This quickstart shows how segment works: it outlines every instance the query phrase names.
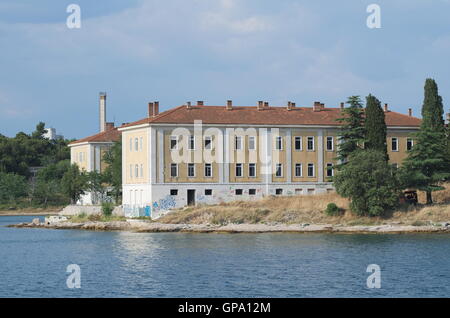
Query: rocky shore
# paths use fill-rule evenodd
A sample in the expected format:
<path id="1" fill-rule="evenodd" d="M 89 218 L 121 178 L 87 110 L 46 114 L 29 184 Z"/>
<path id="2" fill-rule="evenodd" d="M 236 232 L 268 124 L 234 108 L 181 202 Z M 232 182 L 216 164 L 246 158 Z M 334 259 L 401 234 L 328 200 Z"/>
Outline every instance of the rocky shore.
<path id="1" fill-rule="evenodd" d="M 265 233 L 269 232 L 302 233 L 376 233 L 390 233 L 394 234 L 405 233 L 450 233 L 450 223 L 445 222 L 440 224 L 419 226 L 395 224 L 377 225 L 361 225 L 353 226 L 322 224 L 281 224 L 277 223 L 271 224 L 232 224 L 224 225 L 202 224 L 167 224 L 148 221 L 134 220 L 103 222 L 90 221 L 82 223 L 75 223 L 66 221 L 50 223 L 40 222 L 37 218 L 30 223 L 23 223 L 12 225 L 8 227 L 25 228 L 68 229 L 88 230 L 99 231 L 122 231 L 145 232 L 168 232 L 213 233 Z"/>

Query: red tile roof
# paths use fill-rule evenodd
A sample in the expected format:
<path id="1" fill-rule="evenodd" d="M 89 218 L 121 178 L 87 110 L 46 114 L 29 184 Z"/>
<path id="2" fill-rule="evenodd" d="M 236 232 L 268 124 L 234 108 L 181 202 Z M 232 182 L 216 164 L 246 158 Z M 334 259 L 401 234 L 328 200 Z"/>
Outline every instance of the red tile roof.
<path id="1" fill-rule="evenodd" d="M 341 108 L 325 108 L 320 111 L 314 111 L 314 107 L 297 107 L 288 111 L 286 107 L 264 107 L 263 110 L 258 110 L 256 106 L 233 106 L 231 110 L 227 110 L 225 106 L 192 106 L 188 107 L 183 105 L 161 113 L 155 117 L 145 118 L 135 122 L 124 125 L 120 128 L 150 123 L 173 124 L 193 124 L 195 120 L 201 120 L 203 124 L 243 124 L 266 125 L 315 125 L 338 126 L 341 124 L 335 120 L 341 117 Z M 421 120 L 415 117 L 391 111 L 385 112 L 386 124 L 390 127 L 416 127 L 420 126 Z"/>
<path id="2" fill-rule="evenodd" d="M 89 142 L 114 142 L 119 141 L 121 134 L 121 133 L 116 127 L 94 135 L 80 139 L 70 143 L 69 145 L 72 145 L 80 143 Z"/>

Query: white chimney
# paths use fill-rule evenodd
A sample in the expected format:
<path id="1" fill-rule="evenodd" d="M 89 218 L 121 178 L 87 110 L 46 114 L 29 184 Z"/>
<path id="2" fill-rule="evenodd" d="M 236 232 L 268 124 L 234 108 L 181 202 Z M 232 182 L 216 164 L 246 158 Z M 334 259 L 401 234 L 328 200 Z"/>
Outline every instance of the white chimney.
<path id="1" fill-rule="evenodd" d="M 104 92 L 100 92 L 99 111 L 99 128 L 100 132 L 104 132 L 106 129 L 106 93 Z"/>

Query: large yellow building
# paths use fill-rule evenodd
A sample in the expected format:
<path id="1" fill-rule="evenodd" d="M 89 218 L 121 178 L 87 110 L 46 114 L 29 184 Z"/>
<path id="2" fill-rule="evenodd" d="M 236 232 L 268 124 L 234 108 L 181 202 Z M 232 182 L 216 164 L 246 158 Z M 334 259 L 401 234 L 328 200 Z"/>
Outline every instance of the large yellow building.
<path id="1" fill-rule="evenodd" d="M 149 103 L 148 117 L 117 128 L 122 134 L 123 206 L 126 216 L 148 215 L 156 218 L 173 208 L 202 203 L 208 204 L 234 200 L 250 200 L 269 195 L 288 195 L 321 193 L 334 190 L 329 178 L 333 175 L 338 141 L 339 123 L 335 120 L 340 117 L 343 105 L 332 109 L 317 101 L 312 107 L 299 107 L 289 101 L 286 106 L 273 107 L 264 102 L 258 102 L 256 106 L 233 106 L 231 100 L 224 106 L 206 106 L 200 101 L 195 105 L 187 104 L 159 113 L 159 102 Z M 420 120 L 412 116 L 411 111 L 406 115 L 391 111 L 385 106 L 385 116 L 388 129 L 387 144 L 391 163 L 399 166 L 414 142 L 410 135 L 419 128 Z"/>

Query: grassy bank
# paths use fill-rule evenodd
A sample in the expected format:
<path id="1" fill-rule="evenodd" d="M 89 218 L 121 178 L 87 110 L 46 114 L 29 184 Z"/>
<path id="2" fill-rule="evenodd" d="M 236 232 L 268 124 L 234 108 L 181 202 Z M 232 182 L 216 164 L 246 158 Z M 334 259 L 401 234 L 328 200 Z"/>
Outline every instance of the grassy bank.
<path id="1" fill-rule="evenodd" d="M 0 215 L 40 215 L 55 214 L 60 211 L 65 207 L 63 206 L 40 207 L 16 207 L 12 206 L 2 205 L 0 207 Z"/>
<path id="2" fill-rule="evenodd" d="M 419 193 L 419 205 L 415 206 L 403 205 L 396 211 L 387 212 L 384 217 L 359 217 L 350 212 L 348 200 L 339 196 L 335 193 L 330 193 L 317 195 L 280 197 L 273 196 L 253 201 L 237 201 L 212 205 L 201 205 L 178 210 L 159 219 L 158 222 L 172 224 L 186 223 L 191 224 L 242 224 L 273 223 L 296 224 L 300 223 L 317 224 L 369 225 L 375 225 L 389 223 L 393 223 L 417 226 L 450 221 L 450 184 L 446 184 L 446 189 L 434 193 L 435 204 L 428 206 L 422 205 L 425 201 L 425 193 Z M 332 202 L 343 210 L 343 214 L 336 216 L 329 216 L 324 213 L 327 204 Z"/>

